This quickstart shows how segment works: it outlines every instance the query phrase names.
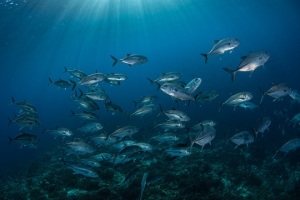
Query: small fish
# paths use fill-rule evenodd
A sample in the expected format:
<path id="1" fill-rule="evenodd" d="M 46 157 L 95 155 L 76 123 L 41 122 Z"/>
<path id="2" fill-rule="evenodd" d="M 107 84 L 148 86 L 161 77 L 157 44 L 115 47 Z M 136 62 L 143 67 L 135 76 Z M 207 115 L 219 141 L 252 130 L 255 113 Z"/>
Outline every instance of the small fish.
<path id="1" fill-rule="evenodd" d="M 262 118 L 260 121 L 258 126 L 255 130 L 256 138 L 258 134 L 258 133 L 262 133 L 262 136 L 266 130 L 269 130 L 269 126 L 271 125 L 271 119 L 268 117 L 264 117 L 266 118 Z"/>
<path id="2" fill-rule="evenodd" d="M 83 166 L 67 163 L 63 158 L 62 160 L 63 162 L 66 166 L 74 171 L 74 174 L 80 174 L 87 177 L 94 178 L 99 178 L 99 177 L 98 173 L 91 169 L 85 166 Z"/>
<path id="3" fill-rule="evenodd" d="M 159 127 L 163 129 L 165 129 L 165 131 L 169 130 L 170 129 L 181 129 L 185 128 L 185 124 L 181 121 L 169 120 L 171 121 L 167 121 L 156 125 L 155 127 Z"/>
<path id="4" fill-rule="evenodd" d="M 180 73 L 174 72 L 168 72 L 164 73 L 161 73 L 159 77 L 157 79 L 153 80 L 149 78 L 146 79 L 149 80 L 151 84 L 155 83 L 159 83 L 168 82 L 174 81 L 178 79 L 182 76 Z"/>
<path id="5" fill-rule="evenodd" d="M 47 133 L 54 135 L 55 137 L 60 136 L 64 137 L 67 136 L 68 136 L 68 137 L 73 135 L 73 132 L 70 130 L 66 128 L 61 127 L 58 127 L 50 129 L 46 129 L 42 132 Z"/>
<path id="6" fill-rule="evenodd" d="M 300 103 L 300 95 L 296 90 L 292 90 L 289 94 L 292 99 L 297 102 Z"/>
<path id="7" fill-rule="evenodd" d="M 181 138 L 177 137 L 174 133 L 165 133 L 162 135 L 158 135 L 151 138 L 151 140 L 153 139 L 161 143 L 170 143 L 178 141 Z"/>
<path id="8" fill-rule="evenodd" d="M 106 74 L 106 80 L 111 81 L 119 81 L 117 82 L 121 81 L 124 81 L 128 79 L 128 78 L 127 76 L 122 74 L 110 73 L 111 74 Z"/>
<path id="9" fill-rule="evenodd" d="M 134 134 L 138 132 L 140 130 L 137 127 L 133 126 L 125 126 L 123 127 L 118 129 L 109 135 L 109 137 L 116 137 L 122 139 L 123 137 L 130 136 L 130 137 Z"/>
<path id="10" fill-rule="evenodd" d="M 135 116 L 140 116 L 142 117 L 146 115 L 151 113 L 157 109 L 157 106 L 153 104 L 150 104 L 143 106 L 139 108 L 131 114 L 130 113 L 130 117 Z"/>
<path id="11" fill-rule="evenodd" d="M 251 101 L 248 101 L 244 102 L 240 104 L 238 104 L 238 107 L 244 108 L 245 110 L 249 109 L 247 110 L 253 110 L 259 107 L 259 106 L 254 103 Z"/>
<path id="12" fill-rule="evenodd" d="M 125 183 L 129 180 L 136 176 L 139 171 L 139 169 L 140 168 L 136 167 L 130 171 L 125 178 L 122 183 L 124 184 Z"/>
<path id="13" fill-rule="evenodd" d="M 123 113 L 123 109 L 119 106 L 115 104 L 110 101 L 111 102 L 107 102 L 106 101 L 105 106 L 107 112 L 111 112 L 113 114 L 119 113 Z"/>
<path id="14" fill-rule="evenodd" d="M 140 200 L 142 200 L 143 196 L 143 193 L 147 184 L 147 179 L 149 174 L 148 173 L 144 173 L 141 183 L 141 191 Z"/>
<path id="15" fill-rule="evenodd" d="M 210 91 L 208 92 L 199 92 L 195 97 L 195 99 L 196 103 L 200 104 L 212 101 L 213 100 L 219 96 L 219 93 L 215 91 Z"/>
<path id="16" fill-rule="evenodd" d="M 280 149 L 277 150 L 273 157 L 273 159 L 274 159 L 278 152 L 284 152 L 286 154 L 291 151 L 294 150 L 295 150 L 300 147 L 300 138 L 298 138 L 290 140 L 283 145 L 282 145 Z"/>
<path id="17" fill-rule="evenodd" d="M 98 122 L 92 122 L 87 124 L 86 124 L 83 126 L 77 129 L 77 131 L 87 134 L 95 133 L 95 132 L 99 131 L 103 128 L 102 124 L 101 124 Z"/>
<path id="18" fill-rule="evenodd" d="M 64 72 L 67 72 L 71 74 L 71 76 L 73 76 L 79 79 L 82 79 L 87 76 L 86 74 L 77 69 L 71 69 L 73 70 L 69 69 L 66 69 L 68 68 L 64 67 Z"/>
<path id="19" fill-rule="evenodd" d="M 149 95 L 141 97 L 138 101 L 133 101 L 135 105 L 135 107 L 141 107 L 145 105 L 152 104 L 154 100 L 155 101 L 157 98 L 158 100 L 158 96 L 154 95 Z"/>
<path id="20" fill-rule="evenodd" d="M 111 57 L 114 61 L 113 65 L 111 66 L 115 66 L 118 62 L 121 62 L 129 65 L 130 66 L 141 64 L 143 64 L 147 62 L 148 61 L 147 57 L 143 56 L 144 55 L 132 54 L 127 54 L 124 58 L 120 59 L 118 59 L 111 55 Z"/>
<path id="21" fill-rule="evenodd" d="M 76 82 L 75 82 L 72 80 L 67 81 L 65 80 L 60 79 L 53 82 L 50 77 L 48 78 L 49 82 L 48 86 L 52 84 L 53 84 L 59 87 L 59 88 L 63 88 L 65 89 L 72 86 L 72 92 L 76 86 Z"/>
<path id="22" fill-rule="evenodd" d="M 180 157 L 189 156 L 191 153 L 188 149 L 184 148 L 170 148 L 164 151 L 166 152 L 166 153 L 172 157 Z"/>
<path id="23" fill-rule="evenodd" d="M 295 114 L 291 120 L 289 121 L 294 124 L 294 128 L 297 124 L 300 125 L 300 113 L 296 113 L 298 114 Z"/>
<path id="24" fill-rule="evenodd" d="M 12 138 L 13 137 L 9 137 L 9 143 L 13 142 L 11 141 L 16 141 L 20 143 L 21 144 L 21 148 L 24 147 L 28 146 L 28 147 L 32 148 L 36 148 L 36 144 L 39 140 L 37 135 L 32 134 L 23 132 L 20 133 L 20 134 Z"/>
<path id="25" fill-rule="evenodd" d="M 98 116 L 94 113 L 86 111 L 84 111 L 81 113 L 74 113 L 71 109 L 71 114 L 80 118 L 84 120 L 97 120 L 98 118 Z"/>
<path id="26" fill-rule="evenodd" d="M 74 140 L 76 141 L 69 142 L 64 145 L 66 148 L 65 150 L 70 154 L 80 155 L 84 155 L 92 153 L 96 150 L 91 146 L 83 141 L 79 140 Z"/>
<path id="27" fill-rule="evenodd" d="M 214 40 L 215 44 L 212 48 L 208 53 L 202 53 L 201 55 L 205 57 L 205 64 L 206 64 L 208 60 L 208 56 L 210 55 L 219 54 L 223 54 L 227 51 L 231 51 L 237 47 L 239 46 L 240 42 L 238 39 L 234 38 L 224 38 L 226 39 L 218 40 Z"/>
<path id="28" fill-rule="evenodd" d="M 195 92 L 196 90 L 200 85 L 202 81 L 202 79 L 200 78 L 195 78 L 193 79 L 189 82 L 188 82 L 184 88 L 189 94 L 191 94 Z"/>
<path id="29" fill-rule="evenodd" d="M 189 121 L 190 119 L 190 118 L 185 112 L 178 110 L 169 110 L 163 111 L 161 107 L 160 106 L 161 112 L 162 113 L 163 113 L 170 119 L 168 120 L 175 121 Z"/>
<path id="30" fill-rule="evenodd" d="M 231 137 L 229 140 L 235 144 L 236 144 L 235 149 L 239 146 L 244 144 L 248 147 L 249 144 L 253 142 L 254 142 L 254 138 L 252 134 L 250 132 L 246 131 L 242 131 L 238 133 Z"/>
<path id="31" fill-rule="evenodd" d="M 268 60 L 270 56 L 270 55 L 268 52 L 264 51 L 256 51 L 258 52 L 253 52 L 246 56 L 244 56 L 242 57 L 242 61 L 237 68 L 237 69 L 234 70 L 226 68 L 223 68 L 225 71 L 231 74 L 231 80 L 234 81 L 236 72 L 251 72 L 251 74 L 259 67 L 264 65 Z"/>

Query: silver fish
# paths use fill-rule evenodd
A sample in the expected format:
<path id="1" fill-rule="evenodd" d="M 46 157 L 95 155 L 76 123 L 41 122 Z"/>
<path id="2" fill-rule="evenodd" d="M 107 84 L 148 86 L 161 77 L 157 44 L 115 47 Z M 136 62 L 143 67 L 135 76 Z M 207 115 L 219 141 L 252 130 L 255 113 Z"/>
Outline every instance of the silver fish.
<path id="1" fill-rule="evenodd" d="M 69 142 L 65 144 L 66 150 L 69 154 L 82 155 L 93 153 L 95 151 L 93 147 L 83 141 L 79 140 L 75 141 Z"/>
<path id="2" fill-rule="evenodd" d="M 227 105 L 235 107 L 244 102 L 251 100 L 253 97 L 251 93 L 249 92 L 239 92 L 241 93 L 237 93 L 229 97 L 226 101 L 222 103 L 219 110 L 220 112 L 220 108 L 221 109 L 223 105 Z"/>
<path id="3" fill-rule="evenodd" d="M 89 134 L 94 133 L 101 130 L 103 128 L 102 124 L 101 124 L 98 122 L 93 122 L 86 124 L 83 126 L 77 129 L 77 131 L 87 134 L 87 133 Z"/>
<path id="4" fill-rule="evenodd" d="M 256 136 L 260 133 L 265 134 L 263 133 L 267 130 L 269 130 L 269 126 L 271 125 L 271 119 L 268 117 L 264 117 L 266 118 L 262 118 L 259 123 L 258 127 L 255 129 L 255 132 Z"/>
<path id="5" fill-rule="evenodd" d="M 163 129 L 165 129 L 165 131 L 169 130 L 170 129 L 181 129 L 185 128 L 185 124 L 183 122 L 179 121 L 173 121 L 175 120 L 171 121 L 172 120 L 168 121 L 155 125 L 157 126 L 154 127 L 159 127 Z"/>
<path id="6" fill-rule="evenodd" d="M 146 105 L 142 107 L 139 108 L 131 114 L 130 113 L 130 117 L 135 116 L 142 116 L 142 117 L 153 112 L 153 111 L 157 109 L 157 106 L 153 104 L 149 104 L 147 105 Z"/>
<path id="7" fill-rule="evenodd" d="M 78 85 L 87 86 L 94 85 L 102 81 L 106 78 L 105 74 L 99 73 L 96 73 L 88 75 L 83 78 L 77 83 Z"/>
<path id="8" fill-rule="evenodd" d="M 72 115 L 76 116 L 84 120 L 97 120 L 98 118 L 98 116 L 94 113 L 86 111 L 84 111 L 81 113 L 75 113 L 71 110 Z"/>
<path id="9" fill-rule="evenodd" d="M 292 91 L 292 89 L 284 83 L 280 84 L 278 84 L 271 87 L 270 89 L 263 93 L 263 94 L 261 98 L 260 103 L 262 103 L 264 96 L 267 95 L 274 98 L 273 102 L 274 101 L 275 101 L 279 98 L 289 95 Z"/>
<path id="10" fill-rule="evenodd" d="M 265 64 L 268 60 L 270 56 L 270 55 L 268 52 L 264 51 L 258 51 L 256 52 L 250 53 L 249 55 L 245 56 L 242 57 L 243 60 L 242 61 L 237 68 L 237 69 L 234 70 L 226 68 L 223 68 L 225 71 L 231 74 L 231 78 L 233 82 L 234 81 L 236 72 L 249 72 L 253 73 L 257 68 Z"/>
<path id="11" fill-rule="evenodd" d="M 128 78 L 127 76 L 122 74 L 111 73 L 106 75 L 106 80 L 113 81 L 124 81 L 128 79 Z"/>
<path id="12" fill-rule="evenodd" d="M 169 83 L 167 82 L 160 86 L 160 90 L 167 94 L 168 95 L 175 98 L 182 100 L 194 100 L 194 97 L 189 94 L 185 89 L 178 85 L 173 83 Z"/>
<path id="13" fill-rule="evenodd" d="M 193 141 L 191 141 L 190 150 L 190 152 L 192 148 L 195 143 L 201 146 L 201 152 L 206 144 L 211 144 L 211 141 L 215 138 L 216 134 L 216 131 L 214 127 L 212 126 L 203 126 L 203 129 L 197 133 L 197 134 Z"/>
<path id="14" fill-rule="evenodd" d="M 188 82 L 184 88 L 189 94 L 191 94 L 195 92 L 196 90 L 200 85 L 202 81 L 202 79 L 200 78 L 195 78 L 193 79 L 189 82 Z"/>
<path id="15" fill-rule="evenodd" d="M 236 144 L 235 149 L 239 146 L 244 144 L 248 147 L 249 144 L 253 142 L 254 142 L 254 138 L 252 134 L 250 132 L 246 131 L 242 131 L 238 133 L 231 137 L 229 140 L 235 144 Z"/>
<path id="16" fill-rule="evenodd" d="M 259 107 L 259 106 L 254 103 L 251 101 L 247 101 L 245 102 L 244 102 L 240 104 L 238 104 L 238 106 L 247 110 L 248 109 L 249 110 L 253 110 Z"/>
<path id="17" fill-rule="evenodd" d="M 283 145 L 282 145 L 280 149 L 277 150 L 273 157 L 273 159 L 274 159 L 278 152 L 284 152 L 286 154 L 291 151 L 294 150 L 295 150 L 300 147 L 300 138 L 298 138 L 290 140 Z"/>
<path id="18" fill-rule="evenodd" d="M 170 110 L 162 111 L 162 108 L 161 111 L 162 112 L 170 119 L 168 120 L 177 121 L 189 121 L 190 119 L 190 118 L 185 112 L 177 110 Z"/>
<path id="19" fill-rule="evenodd" d="M 83 166 L 67 163 L 67 162 L 63 160 L 63 161 L 66 166 L 74 171 L 74 174 L 80 174 L 87 177 L 94 178 L 99 178 L 99 175 L 93 170 L 85 166 Z"/>
<path id="20" fill-rule="evenodd" d="M 168 82 L 174 81 L 180 78 L 181 76 L 181 74 L 176 72 L 167 72 L 165 73 L 161 73 L 159 77 L 157 79 L 153 80 L 149 78 L 147 78 L 150 82 L 151 84 L 155 83 L 159 83 Z"/>
<path id="21" fill-rule="evenodd" d="M 289 121 L 294 124 L 294 128 L 298 123 L 300 126 L 300 113 L 296 113 L 298 114 L 295 114 L 291 120 Z"/>
<path id="22" fill-rule="evenodd" d="M 120 59 L 118 59 L 111 55 L 111 57 L 114 61 L 113 65 L 111 66 L 115 66 L 118 62 L 121 62 L 129 65 L 130 66 L 139 64 L 143 64 L 147 62 L 148 61 L 147 57 L 143 56 L 144 55 L 132 54 L 127 54 L 124 58 Z"/>
<path id="23" fill-rule="evenodd" d="M 155 95 L 149 95 L 141 97 L 138 101 L 133 101 L 135 105 L 135 107 L 139 107 L 153 103 L 153 101 L 154 101 L 159 97 Z"/>
<path id="24" fill-rule="evenodd" d="M 130 136 L 138 132 L 140 130 L 136 127 L 134 126 L 125 126 L 123 127 L 118 129 L 109 135 L 109 137 L 116 137 L 121 139 L 122 138 L 128 136 Z"/>
<path id="25" fill-rule="evenodd" d="M 179 157 L 188 156 L 192 153 L 187 149 L 179 148 L 171 148 L 164 151 L 169 155 L 173 157 Z"/>
<path id="26" fill-rule="evenodd" d="M 200 103 L 198 104 L 209 102 L 213 100 L 219 96 L 219 93 L 215 91 L 211 91 L 207 92 L 199 92 L 195 97 L 195 98 L 196 103 Z"/>
<path id="27" fill-rule="evenodd" d="M 292 90 L 289 94 L 292 99 L 299 103 L 300 103 L 300 95 L 296 90 Z"/>
<path id="28" fill-rule="evenodd" d="M 73 134 L 74 133 L 70 130 L 66 128 L 61 127 L 58 127 L 50 129 L 45 129 L 44 132 L 47 133 L 54 135 L 55 137 L 60 136 L 64 137 L 67 136 L 72 136 Z"/>
<path id="29" fill-rule="evenodd" d="M 141 189 L 140 200 L 142 200 L 143 196 L 143 193 L 147 183 L 147 179 L 149 174 L 148 173 L 144 173 L 141 183 Z"/>
<path id="30" fill-rule="evenodd" d="M 68 68 L 64 67 L 64 72 L 67 72 L 71 74 L 71 76 L 73 76 L 79 79 L 81 79 L 87 76 L 86 74 L 77 69 L 71 69 L 73 70 L 69 69 L 66 69 Z"/>
<path id="31" fill-rule="evenodd" d="M 218 40 L 214 40 L 215 44 L 212 48 L 208 53 L 202 53 L 201 55 L 205 57 L 205 63 L 207 63 L 209 54 L 210 55 L 219 54 L 223 54 L 227 51 L 231 51 L 237 47 L 239 46 L 240 42 L 238 39 L 234 38 L 224 38 L 226 39 Z"/>

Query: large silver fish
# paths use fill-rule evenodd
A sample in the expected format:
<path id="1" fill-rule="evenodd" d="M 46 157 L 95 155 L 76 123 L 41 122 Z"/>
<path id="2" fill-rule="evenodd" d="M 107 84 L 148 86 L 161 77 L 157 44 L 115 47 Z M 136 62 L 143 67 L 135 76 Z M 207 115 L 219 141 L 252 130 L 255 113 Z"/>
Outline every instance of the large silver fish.
<path id="1" fill-rule="evenodd" d="M 239 92 L 241 93 L 237 93 L 229 97 L 226 101 L 222 103 L 219 110 L 220 112 L 220 108 L 221 109 L 223 105 L 227 105 L 235 107 L 244 102 L 251 100 L 253 97 L 251 93 L 249 92 Z"/>
<path id="2" fill-rule="evenodd" d="M 89 133 L 94 133 L 101 130 L 103 128 L 102 124 L 101 124 L 98 122 L 92 122 L 87 124 L 86 124 L 83 126 L 77 129 L 77 131 L 87 134 L 87 133 L 91 134 Z"/>
<path id="3" fill-rule="evenodd" d="M 48 78 L 49 82 L 48 86 L 52 84 L 56 85 L 57 86 L 60 88 L 64 88 L 65 89 L 72 86 L 72 89 L 73 91 L 76 86 L 76 82 L 75 82 L 72 80 L 67 81 L 62 79 L 57 80 L 53 82 L 50 77 Z"/>
<path id="4" fill-rule="evenodd" d="M 168 120 L 183 121 L 189 121 L 190 119 L 190 118 L 185 112 L 178 110 L 170 110 L 162 111 L 162 110 L 161 108 L 161 112 L 165 113 L 165 115 L 170 119 Z"/>
<path id="5" fill-rule="evenodd" d="M 125 126 L 123 127 L 118 129 L 109 135 L 109 137 L 113 137 L 122 138 L 128 136 L 130 136 L 138 132 L 140 130 L 137 127 L 133 126 Z"/>
<path id="6" fill-rule="evenodd" d="M 160 86 L 160 90 L 167 94 L 168 95 L 175 98 L 182 100 L 194 100 L 194 97 L 190 94 L 183 88 L 177 84 L 173 83 L 171 83 L 167 82 Z"/>
<path id="7" fill-rule="evenodd" d="M 139 108 L 131 114 L 130 113 L 130 117 L 135 116 L 142 116 L 142 117 L 153 112 L 153 111 L 157 109 L 157 106 L 153 104 L 148 104 L 150 105 L 146 105 Z"/>
<path id="8" fill-rule="evenodd" d="M 240 42 L 238 39 L 234 38 L 224 38 L 226 39 L 218 40 L 214 40 L 215 44 L 212 48 L 208 53 L 202 53 L 201 55 L 205 57 L 205 62 L 206 64 L 208 60 L 208 56 L 216 54 L 223 54 L 228 51 L 232 51 L 234 49 L 239 46 Z"/>
<path id="9" fill-rule="evenodd" d="M 160 83 L 174 81 L 180 78 L 181 76 L 181 74 L 176 72 L 168 72 L 164 73 L 161 73 L 159 77 L 157 79 L 153 80 L 149 78 L 147 78 L 150 82 L 151 84 L 156 83 Z"/>
<path id="10" fill-rule="evenodd" d="M 64 72 L 67 72 L 71 74 L 71 76 L 73 76 L 79 79 L 81 79 L 87 76 L 86 74 L 77 69 L 67 69 L 65 66 L 64 68 Z"/>
<path id="11" fill-rule="evenodd" d="M 96 84 L 102 81 L 107 78 L 106 77 L 105 74 L 99 73 L 96 73 L 88 75 L 81 79 L 78 83 L 78 85 L 87 86 L 95 85 Z"/>
<path id="12" fill-rule="evenodd" d="M 275 101 L 279 98 L 289 95 L 292 91 L 292 89 L 284 83 L 280 83 L 282 84 L 273 85 L 270 89 L 263 93 L 262 97 L 261 98 L 260 103 L 262 103 L 264 96 L 267 95 L 274 98 L 273 102 L 274 101 Z"/>
<path id="13" fill-rule="evenodd" d="M 216 134 L 216 131 L 214 127 L 209 125 L 207 126 L 203 126 L 203 129 L 197 133 L 197 134 L 193 141 L 191 141 L 190 151 L 195 143 L 201 146 L 201 152 L 206 144 L 211 144 L 211 141 L 215 138 Z"/>
<path id="14" fill-rule="evenodd" d="M 225 71 L 231 74 L 231 78 L 233 82 L 234 81 L 236 72 L 249 72 L 253 73 L 257 68 L 264 65 L 268 60 L 270 56 L 270 55 L 268 52 L 264 51 L 259 51 L 251 53 L 249 55 L 245 56 L 242 57 L 243 60 L 235 70 L 227 68 L 223 68 Z"/>
<path id="15" fill-rule="evenodd" d="M 124 58 L 120 59 L 118 59 L 111 55 L 111 57 L 114 61 L 113 65 L 111 66 L 115 66 L 118 62 L 121 62 L 129 65 L 130 66 L 140 64 L 146 63 L 148 61 L 147 57 L 143 56 L 144 55 L 132 54 L 127 54 Z"/>

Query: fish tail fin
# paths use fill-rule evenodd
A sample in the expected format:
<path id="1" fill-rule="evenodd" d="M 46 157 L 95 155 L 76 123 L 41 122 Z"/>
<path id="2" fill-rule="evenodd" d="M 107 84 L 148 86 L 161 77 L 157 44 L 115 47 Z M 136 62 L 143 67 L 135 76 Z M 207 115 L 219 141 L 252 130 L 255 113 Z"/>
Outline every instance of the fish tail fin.
<path id="1" fill-rule="evenodd" d="M 70 79 L 71 84 L 73 85 L 72 90 L 73 91 L 74 90 L 76 86 L 76 82 Z"/>
<path id="2" fill-rule="evenodd" d="M 71 111 L 70 109 L 71 115 L 75 115 L 75 113 L 72 109 Z"/>
<path id="3" fill-rule="evenodd" d="M 151 86 L 154 82 L 155 81 L 147 77 L 147 79 L 151 84 Z"/>
<path id="4" fill-rule="evenodd" d="M 64 72 L 68 72 L 68 68 L 67 70 L 66 66 L 64 66 Z"/>
<path id="5" fill-rule="evenodd" d="M 134 106 L 137 107 L 138 102 L 133 100 Z"/>
<path id="6" fill-rule="evenodd" d="M 260 86 L 259 89 L 262 95 L 259 105 L 261 105 L 261 104 L 266 93 L 264 92 L 263 91 Z"/>
<path id="7" fill-rule="evenodd" d="M 14 140 L 9 136 L 8 135 L 9 143 L 9 144 Z"/>
<path id="8" fill-rule="evenodd" d="M 208 54 L 203 53 L 199 54 L 204 57 L 205 57 L 205 64 L 207 64 L 208 58 Z"/>
<path id="9" fill-rule="evenodd" d="M 156 116 L 159 117 L 163 112 L 163 110 L 161 105 L 159 105 L 160 111 L 158 115 Z"/>
<path id="10" fill-rule="evenodd" d="M 8 125 L 12 124 L 13 123 L 12 119 L 8 118 Z"/>
<path id="11" fill-rule="evenodd" d="M 158 82 L 154 82 L 157 84 L 157 90 L 159 90 L 161 86 Z"/>
<path id="12" fill-rule="evenodd" d="M 13 96 L 12 97 L 12 104 L 16 102 Z"/>
<path id="13" fill-rule="evenodd" d="M 112 65 L 113 66 L 115 66 L 117 64 L 118 60 L 118 59 L 111 55 L 110 56 L 114 61 Z"/>
<path id="14" fill-rule="evenodd" d="M 223 107 L 224 103 L 220 103 L 220 106 L 218 112 L 220 112 L 222 107 Z"/>
<path id="15" fill-rule="evenodd" d="M 49 81 L 48 86 L 52 84 L 53 82 L 49 76 L 48 79 Z"/>
<path id="16" fill-rule="evenodd" d="M 228 68 L 224 68 L 222 69 L 231 74 L 231 79 L 233 83 L 235 79 L 236 70 L 233 70 Z"/>
<path id="17" fill-rule="evenodd" d="M 83 95 L 83 91 L 80 89 L 78 89 L 80 93 L 81 94 L 77 97 L 81 98 Z"/>

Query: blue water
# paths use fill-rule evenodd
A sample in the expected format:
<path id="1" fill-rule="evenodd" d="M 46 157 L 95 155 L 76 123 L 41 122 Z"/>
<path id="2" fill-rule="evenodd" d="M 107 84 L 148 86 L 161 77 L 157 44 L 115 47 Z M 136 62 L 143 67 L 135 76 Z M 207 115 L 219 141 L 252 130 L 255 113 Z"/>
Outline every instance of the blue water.
<path id="1" fill-rule="evenodd" d="M 201 77 L 203 82 L 197 91 L 215 90 L 220 93 L 219 97 L 210 103 L 201 106 L 193 104 L 186 106 L 183 102 L 179 103 L 179 109 L 183 110 L 191 116 L 193 122 L 209 119 L 215 120 L 218 124 L 216 141 L 226 140 L 226 134 L 232 135 L 238 130 L 250 130 L 255 127 L 260 117 L 269 116 L 273 122 L 267 139 L 252 145 L 268 144 L 270 149 L 275 152 L 285 141 L 299 136 L 299 127 L 294 128 L 288 127 L 282 136 L 282 125 L 300 110 L 300 104 L 294 103 L 290 97 L 284 97 L 283 101 L 275 102 L 269 97 L 264 97 L 263 110 L 249 111 L 239 109 L 235 110 L 225 105 L 219 113 L 219 102 L 223 102 L 232 94 L 243 91 L 250 91 L 254 96 L 253 102 L 258 103 L 261 97 L 260 88 L 266 90 L 276 83 L 286 83 L 293 89 L 300 91 L 299 71 L 300 17 L 300 1 L 268 0 L 247 0 L 243 1 L 233 0 L 153 0 L 143 1 L 133 0 L 129 1 L 107 0 L 44 0 L 8 1 L 0 0 L 0 78 L 1 82 L 0 145 L 0 174 L 10 170 L 22 168 L 40 155 L 59 146 L 59 141 L 41 133 L 44 128 L 50 128 L 58 125 L 74 129 L 78 128 L 78 120 L 71 116 L 70 110 L 81 111 L 72 99 L 73 92 L 69 89 L 57 89 L 54 85 L 48 86 L 48 77 L 54 80 L 61 78 L 68 79 L 70 74 L 63 73 L 65 65 L 68 69 L 76 68 L 88 74 L 96 72 L 126 74 L 129 78 L 119 86 L 111 86 L 105 83 L 101 84 L 114 103 L 120 105 L 125 112 L 132 113 L 135 109 L 132 100 L 138 100 L 141 96 L 153 94 L 159 96 L 158 104 L 167 109 L 178 106 L 170 97 L 150 85 L 146 78 L 156 79 L 160 73 L 172 71 L 182 73 L 182 80 L 186 82 L 196 77 Z M 8 144 L 8 136 L 16 136 L 19 132 L 19 127 L 15 125 L 8 125 L 8 121 L 18 109 L 16 105 L 10 105 L 12 96 L 18 101 L 26 100 L 37 108 L 41 125 L 36 128 L 23 130 L 39 135 L 40 139 L 37 149 L 20 148 L 17 143 Z M 237 73 L 235 83 L 231 82 L 230 75 L 222 70 L 223 67 L 236 68 L 240 61 L 240 57 L 257 50 L 264 50 L 269 52 L 271 56 L 265 66 L 259 68 L 249 77 L 250 73 Z M 128 121 L 126 117 L 105 112 L 104 104 L 99 102 L 100 110 L 96 112 L 105 129 L 110 132 L 121 126 L 135 124 L 141 127 L 153 127 L 157 120 L 154 116 L 143 119 L 135 118 Z M 234 37 L 241 41 L 240 46 L 231 53 L 209 57 L 208 64 L 204 64 L 204 59 L 199 53 L 207 53 L 213 45 L 213 40 Z M 113 68 L 110 54 L 120 59 L 128 53 L 144 54 L 150 60 L 144 64 L 130 67 L 120 62 Z M 275 115 L 273 111 L 282 111 L 286 115 L 283 119 Z"/>

